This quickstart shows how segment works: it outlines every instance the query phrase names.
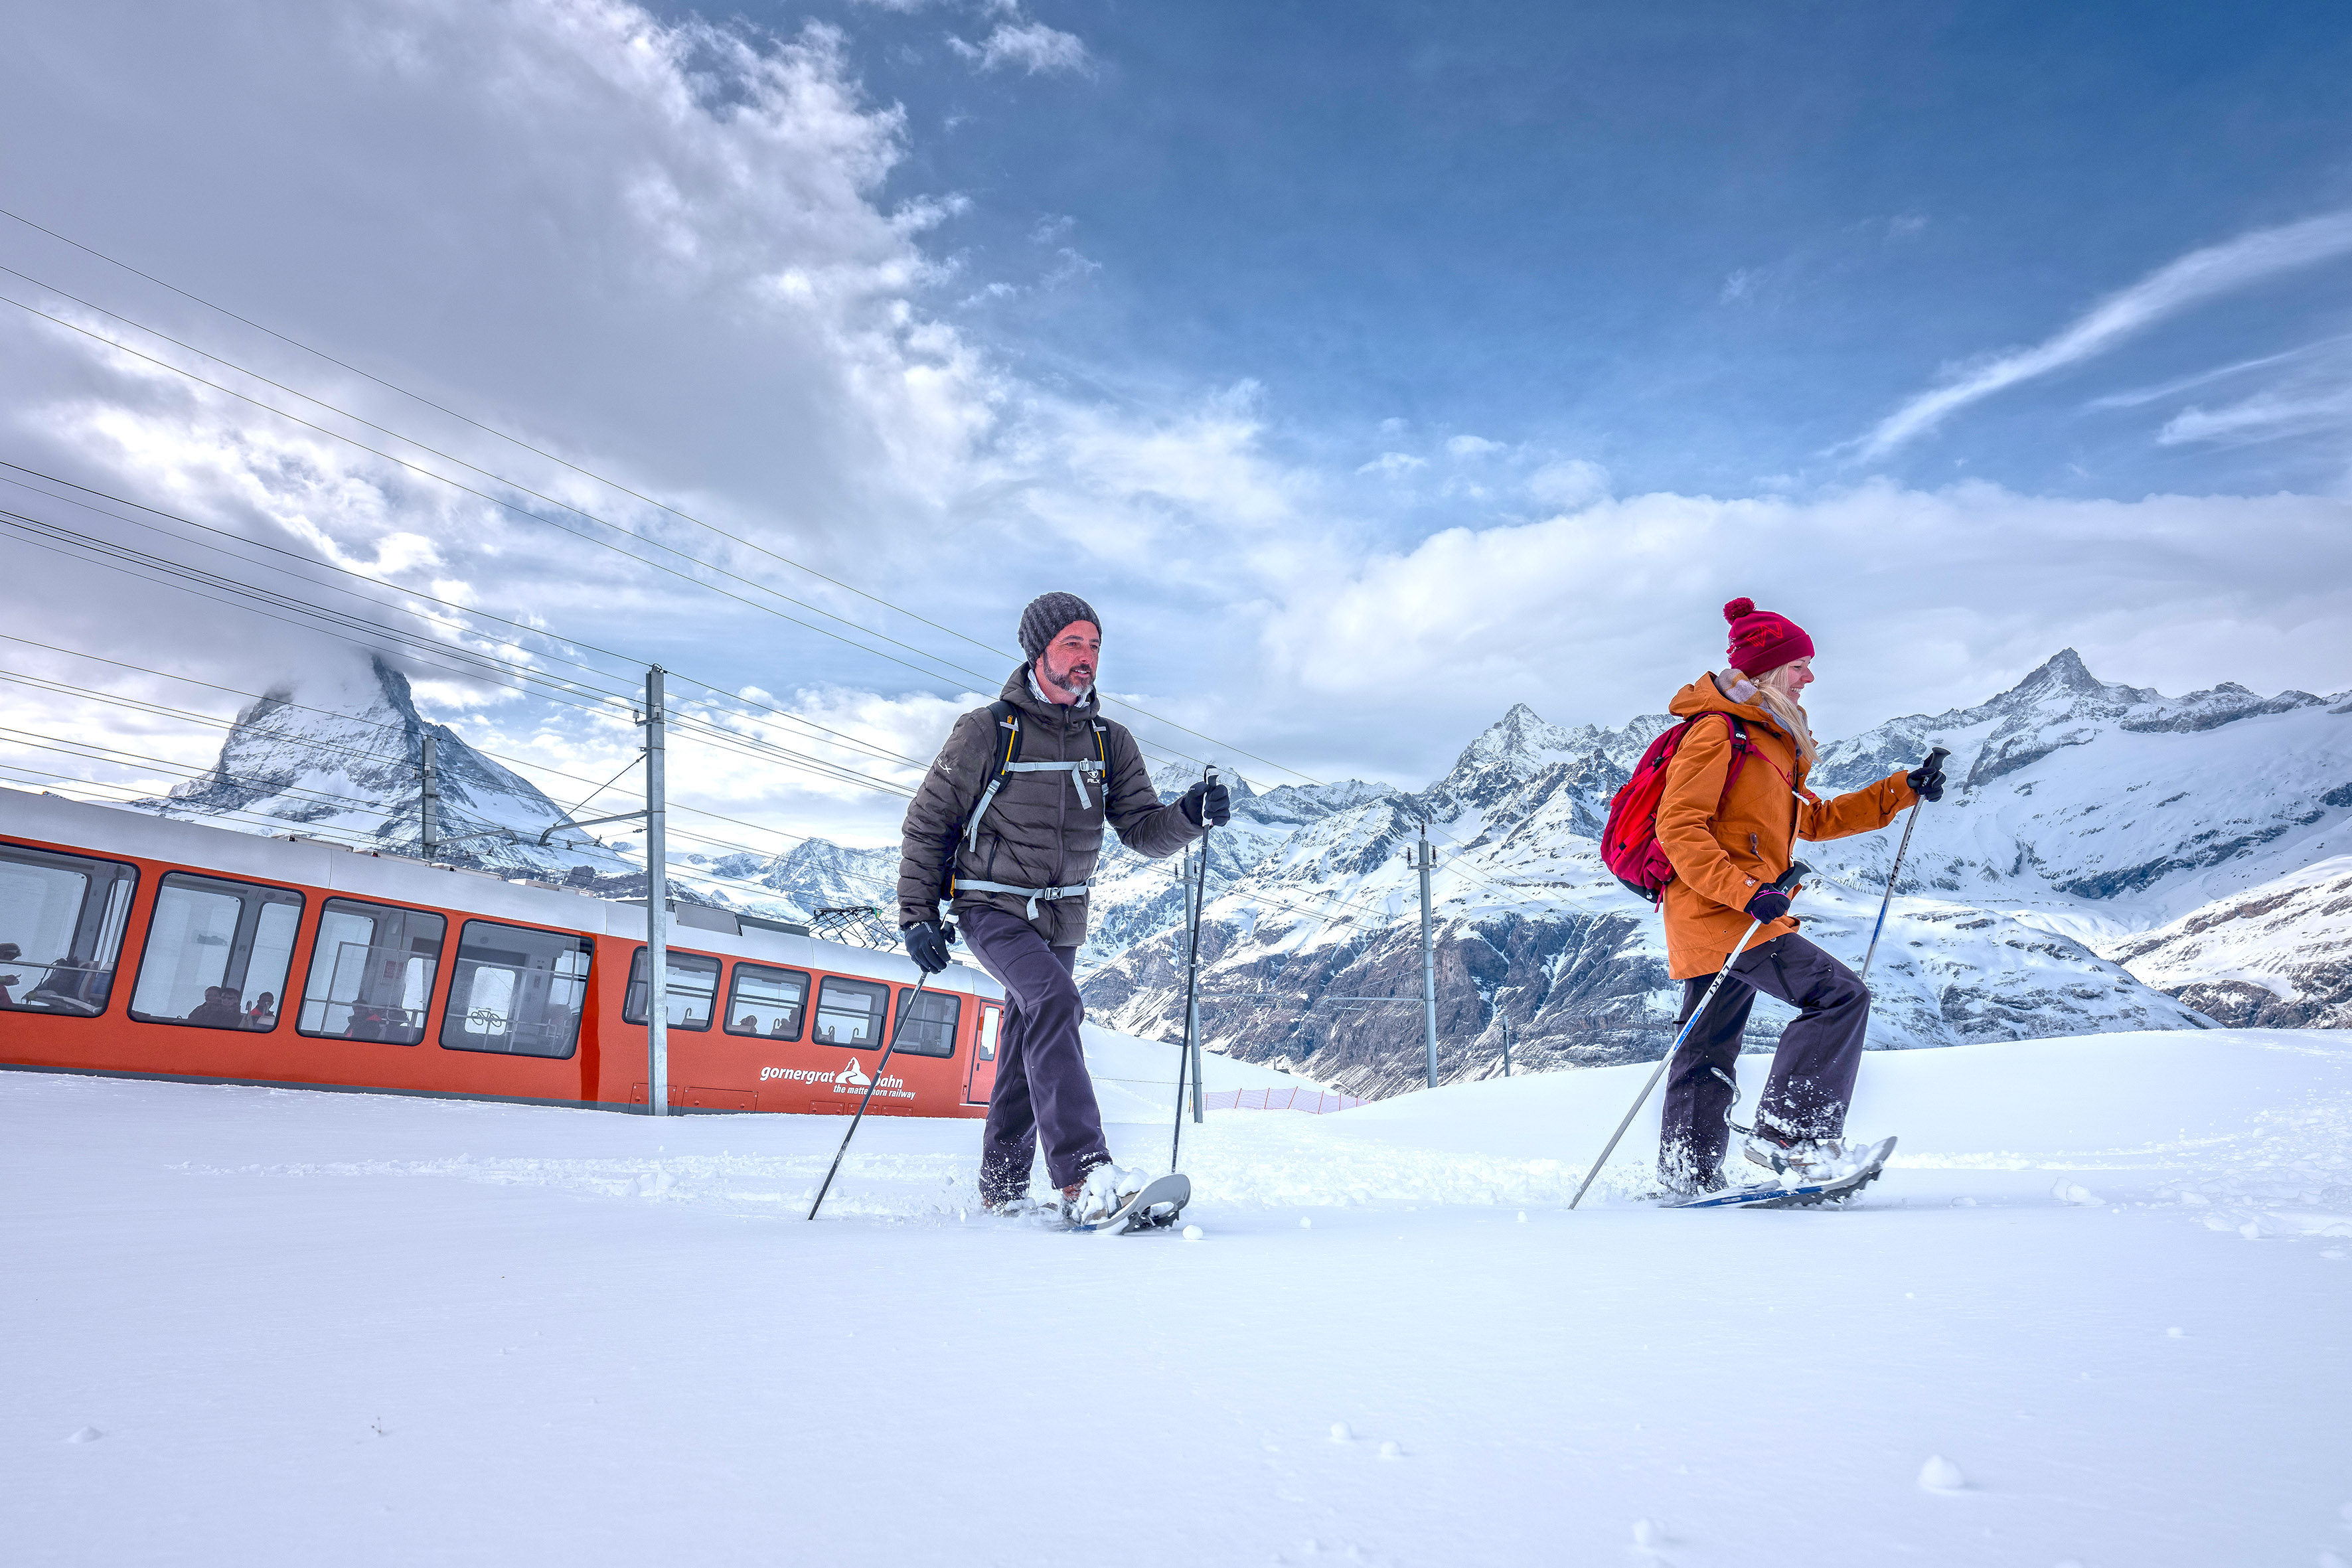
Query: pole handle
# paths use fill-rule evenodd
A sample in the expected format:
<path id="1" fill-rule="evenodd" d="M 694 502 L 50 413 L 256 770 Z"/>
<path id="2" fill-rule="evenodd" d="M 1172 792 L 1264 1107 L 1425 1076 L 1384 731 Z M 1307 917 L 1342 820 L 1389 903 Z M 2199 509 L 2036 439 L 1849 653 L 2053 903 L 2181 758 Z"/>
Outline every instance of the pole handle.
<path id="1" fill-rule="evenodd" d="M 1802 879 L 1812 875 L 1812 868 L 1804 862 L 1795 861 L 1780 877 L 1766 886 L 1786 894 L 1792 894 L 1797 891 Z"/>
<path id="2" fill-rule="evenodd" d="M 1935 772 L 1943 760 L 1952 754 L 1948 749 L 1938 745 L 1931 749 L 1923 763 L 1920 771 Z"/>

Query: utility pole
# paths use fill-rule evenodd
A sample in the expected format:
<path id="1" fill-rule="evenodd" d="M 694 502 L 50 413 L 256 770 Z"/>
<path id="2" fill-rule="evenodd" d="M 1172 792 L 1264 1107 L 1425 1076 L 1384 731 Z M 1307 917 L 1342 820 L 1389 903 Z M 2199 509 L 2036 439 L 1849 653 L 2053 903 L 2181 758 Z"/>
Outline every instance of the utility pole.
<path id="1" fill-rule="evenodd" d="M 662 667 L 656 665 L 648 668 L 646 691 L 646 795 L 647 890 L 647 954 L 648 1099 L 650 1114 L 658 1117 L 667 1115 L 667 990 L 666 758 L 665 753 L 666 703 Z"/>
<path id="2" fill-rule="evenodd" d="M 1427 825 L 1425 819 L 1422 824 L 1415 858 L 1420 879 L 1422 944 L 1423 996 L 1427 1086 L 1433 1089 L 1437 1085 L 1437 1038 L 1434 1004 L 1432 875 L 1435 863 L 1435 852 L 1427 837 Z"/>
<path id="3" fill-rule="evenodd" d="M 421 857 L 429 864 L 436 859 L 439 841 L 438 826 L 439 794 L 437 784 L 436 752 L 436 737 L 427 729 L 421 736 L 422 787 L 420 802 L 421 824 Z"/>

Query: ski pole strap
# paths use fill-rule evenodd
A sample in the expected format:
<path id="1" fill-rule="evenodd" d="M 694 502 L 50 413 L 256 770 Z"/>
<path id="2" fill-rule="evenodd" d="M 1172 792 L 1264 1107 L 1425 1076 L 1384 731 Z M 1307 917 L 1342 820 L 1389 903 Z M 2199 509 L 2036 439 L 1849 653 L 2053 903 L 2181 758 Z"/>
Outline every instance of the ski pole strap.
<path id="1" fill-rule="evenodd" d="M 950 882 L 950 896 L 965 892 L 992 892 L 1011 895 L 1026 900 L 1026 917 L 1033 921 L 1037 918 L 1039 902 L 1087 895 L 1091 882 L 1073 886 L 1034 889 L 986 881 L 958 879 Z"/>

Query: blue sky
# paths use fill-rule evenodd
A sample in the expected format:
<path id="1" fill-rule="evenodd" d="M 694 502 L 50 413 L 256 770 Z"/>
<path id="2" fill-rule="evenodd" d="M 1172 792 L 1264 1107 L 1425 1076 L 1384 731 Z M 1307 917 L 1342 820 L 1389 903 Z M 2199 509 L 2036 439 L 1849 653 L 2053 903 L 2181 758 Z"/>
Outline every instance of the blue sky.
<path id="1" fill-rule="evenodd" d="M 362 572 L 392 596 L 385 625 L 560 675 L 578 658 L 625 678 L 649 659 L 919 758 L 1002 676 L 1019 605 L 1047 586 L 1081 591 L 1106 613 L 1106 684 L 1161 754 L 1271 758 L 1255 774 L 1425 781 L 1514 701 L 1562 723 L 1623 723 L 1722 657 L 1721 603 L 1741 595 L 1800 619 L 1822 649 L 1811 705 L 1825 733 L 1983 700 L 2069 645 L 2105 678 L 2179 692 L 2225 681 L 2333 692 L 2352 678 L 2352 16 L 2339 6 L 1176 5 L 1014 0 L 842 0 L 707 13 L 602 0 L 227 0 L 196 10 L 31 0 L 0 63 L 0 205 L 248 321 L 0 218 L 0 457 L 190 518 L 163 532 L 0 481 L 0 504 L 310 595 L 262 560 Z M 0 531 L 0 570 L 43 588 L 16 604 L 36 675 L 208 710 L 228 700 L 168 680 L 353 690 L 368 635 L 299 630 Z M 625 760 L 634 731 L 394 650 L 436 712 L 506 752 L 601 780 Z M 678 765 L 680 786 L 749 819 L 875 843 L 895 831 L 895 799 L 709 755 Z M 214 742 L 178 721 L 6 687 L 18 730 L 109 734 L 142 754 L 200 760 Z"/>
<path id="2" fill-rule="evenodd" d="M 1826 456 L 1955 361 L 2042 337 L 2092 300 L 2199 246 L 2352 203 L 2344 82 L 2352 79 L 2352 23 L 2340 6 L 1561 5 L 1044 5 L 1033 15 L 1084 41 L 1087 71 L 974 73 L 945 39 L 983 35 L 990 22 L 941 5 L 895 13 L 858 3 L 834 7 L 873 90 L 908 108 L 910 153 L 892 188 L 971 198 L 937 237 L 980 280 L 1023 287 L 960 316 L 1036 374 L 1150 399 L 1170 384 L 1261 381 L 1281 437 L 1331 462 L 1470 435 L 1601 461 L 1623 487 L 1739 494 L 1773 481 L 1827 482 L 1850 470 Z M 2193 394 L 2105 411 L 2088 402 L 2352 331 L 2341 267 L 2188 314 L 2082 371 L 2001 399 L 1870 469 L 1931 486 L 1963 471 L 2036 492 L 2105 496 L 2336 486 L 2346 470 L 2341 438 L 2158 446 L 2150 437 Z M 752 8 L 755 18 L 789 29 L 801 9 Z"/>

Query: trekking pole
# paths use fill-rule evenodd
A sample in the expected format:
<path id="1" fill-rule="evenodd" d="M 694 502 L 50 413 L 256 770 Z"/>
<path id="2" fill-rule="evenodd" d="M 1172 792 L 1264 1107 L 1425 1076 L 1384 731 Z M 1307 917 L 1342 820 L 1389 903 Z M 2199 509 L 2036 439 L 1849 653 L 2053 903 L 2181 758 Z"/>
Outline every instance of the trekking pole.
<path id="1" fill-rule="evenodd" d="M 1892 867 L 1879 912 L 1858 978 L 1866 983 L 1866 978 L 1888 911 L 1897 876 L 1920 813 L 1927 802 L 1923 799 L 1915 804 Z M 1920 771 L 1933 773 L 1943 758 L 1950 754 L 1947 748 L 1932 748 Z"/>
<path id="2" fill-rule="evenodd" d="M 1671 1048 L 1660 1061 L 1571 1200 L 1571 1211 L 1578 1205 L 1667 1068 L 1684 1041 L 1702 1017 L 1736 962 L 1764 921 L 1758 918 L 1733 948 L 1699 1004 L 1679 1031 Z M 1767 888 L 1792 894 L 1801 879 L 1811 874 L 1811 868 L 1803 862 L 1795 862 Z"/>
<path id="3" fill-rule="evenodd" d="M 1175 1173 L 1178 1163 L 1187 1083 L 1187 1070 L 1197 1047 L 1197 1020 L 1196 999 L 1201 916 L 1204 895 L 1210 827 L 1207 818 L 1205 795 L 1202 804 L 1202 833 L 1197 878 L 1190 898 L 1190 927 L 1187 944 L 1186 1006 L 1183 1044 L 1180 1048 L 1180 1067 L 1174 1130 L 1171 1139 L 1171 1174 Z M 1216 765 L 1210 763 L 1204 770 L 1204 781 L 1213 787 L 1217 778 Z"/>
<path id="4" fill-rule="evenodd" d="M 923 993 L 930 975 L 927 972 L 919 977 L 916 986 L 901 1005 L 898 1016 L 887 1043 L 885 1051 L 871 1078 L 840 1147 L 807 1216 L 811 1222 L 814 1219 L 875 1090 L 883 1078 L 899 1035 L 903 1030 L 914 1003 Z"/>

